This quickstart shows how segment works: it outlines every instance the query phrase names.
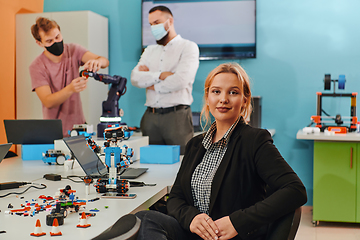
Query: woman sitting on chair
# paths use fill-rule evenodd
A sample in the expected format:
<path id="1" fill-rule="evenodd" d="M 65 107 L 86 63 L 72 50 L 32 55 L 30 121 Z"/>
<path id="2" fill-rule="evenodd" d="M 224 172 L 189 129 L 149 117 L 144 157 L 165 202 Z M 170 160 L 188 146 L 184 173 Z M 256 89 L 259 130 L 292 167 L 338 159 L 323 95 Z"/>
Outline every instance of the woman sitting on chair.
<path id="1" fill-rule="evenodd" d="M 169 216 L 155 211 L 143 211 L 136 214 L 142 221 L 139 232 L 138 239 L 243 239 L 261 240 L 265 239 L 269 224 L 279 218 L 295 210 L 307 201 L 306 190 L 301 181 L 277 150 L 268 131 L 261 129 L 253 128 L 247 124 L 245 120 L 251 112 L 251 95 L 249 78 L 241 66 L 236 63 L 226 63 L 220 65 L 210 72 L 205 82 L 204 106 L 202 111 L 202 115 L 208 124 L 210 117 L 210 113 L 215 119 L 206 133 L 196 136 L 188 142 L 183 160 L 167 202 L 167 207 Z M 273 193 L 267 197 L 266 189 L 270 189 Z"/>

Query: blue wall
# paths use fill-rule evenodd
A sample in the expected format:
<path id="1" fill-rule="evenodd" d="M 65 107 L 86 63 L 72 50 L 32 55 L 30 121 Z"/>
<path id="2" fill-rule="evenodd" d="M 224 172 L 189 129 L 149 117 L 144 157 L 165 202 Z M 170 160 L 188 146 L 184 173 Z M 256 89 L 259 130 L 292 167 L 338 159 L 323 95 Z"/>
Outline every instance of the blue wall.
<path id="1" fill-rule="evenodd" d="M 283 0 L 263 1 L 257 0 L 257 58 L 238 61 L 247 71 L 251 78 L 253 95 L 263 96 L 262 121 L 263 128 L 276 128 L 275 143 L 281 153 L 298 174 L 308 189 L 309 198 L 308 205 L 312 205 L 312 166 L 313 142 L 296 140 L 296 132 L 310 123 L 310 116 L 316 114 L 316 92 L 323 91 L 323 79 L 325 73 L 331 73 L 334 79 L 340 74 L 345 74 L 347 79 L 346 88 L 348 92 L 355 92 L 360 90 L 360 71 L 358 66 L 360 61 L 360 38 L 358 9 L 360 9 L 360 0 L 311 0 L 293 1 Z M 44 0 L 44 12 L 90 10 L 109 18 L 110 47 L 109 45 L 110 74 L 123 76 L 130 79 L 130 72 L 136 64 L 141 54 L 141 0 Z M 128 83 L 128 91 L 120 100 L 120 104 L 125 112 L 124 121 L 131 126 L 138 126 L 144 110 L 145 90 L 135 88 Z M 201 62 L 195 81 L 193 94 L 194 98 L 192 109 L 196 111 L 201 109 L 203 84 L 208 72 L 223 61 L 208 61 Z M 345 110 L 338 106 L 339 100 L 346 108 L 344 113 L 349 115 L 350 102 L 342 99 L 330 102 L 326 109 L 332 115 Z"/>

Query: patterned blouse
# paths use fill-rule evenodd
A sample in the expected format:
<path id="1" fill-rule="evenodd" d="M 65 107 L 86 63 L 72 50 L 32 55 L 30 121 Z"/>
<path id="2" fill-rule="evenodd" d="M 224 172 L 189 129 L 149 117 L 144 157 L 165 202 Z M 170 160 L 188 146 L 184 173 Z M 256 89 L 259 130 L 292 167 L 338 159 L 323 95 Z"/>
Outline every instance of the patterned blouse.
<path id="1" fill-rule="evenodd" d="M 194 201 L 194 205 L 197 209 L 203 213 L 209 214 L 209 210 L 211 190 L 212 182 L 216 172 L 227 150 L 228 142 L 233 131 L 236 126 L 241 118 L 238 118 L 236 122 L 231 126 L 221 139 L 217 142 L 213 143 L 212 140 L 217 129 L 215 121 L 207 132 L 202 142 L 203 145 L 206 150 L 206 152 L 201 162 L 195 169 L 192 176 L 191 183 L 192 194 Z"/>

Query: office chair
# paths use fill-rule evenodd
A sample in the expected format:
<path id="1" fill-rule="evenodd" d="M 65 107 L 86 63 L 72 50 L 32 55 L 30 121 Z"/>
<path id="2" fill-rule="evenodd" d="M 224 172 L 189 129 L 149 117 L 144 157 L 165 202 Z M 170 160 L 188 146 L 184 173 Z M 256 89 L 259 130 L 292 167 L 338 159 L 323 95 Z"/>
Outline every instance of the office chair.
<path id="1" fill-rule="evenodd" d="M 118 219 L 114 224 L 100 234 L 91 240 L 106 240 L 110 239 L 123 240 L 136 240 L 138 235 L 138 232 L 140 228 L 141 221 L 139 218 L 132 214 L 127 214 Z"/>
<path id="2" fill-rule="evenodd" d="M 293 212 L 289 213 L 278 219 L 269 225 L 269 229 L 267 235 L 266 240 L 294 240 L 300 223 L 301 215 L 301 207 L 299 207 Z"/>
<path id="3" fill-rule="evenodd" d="M 293 212 L 291 212 L 279 218 L 269 225 L 269 227 L 267 235 L 266 240 L 294 240 L 298 228 L 300 223 L 301 215 L 301 207 L 299 207 Z M 265 188 L 266 192 L 266 197 L 268 197 L 274 192 L 267 184 Z"/>

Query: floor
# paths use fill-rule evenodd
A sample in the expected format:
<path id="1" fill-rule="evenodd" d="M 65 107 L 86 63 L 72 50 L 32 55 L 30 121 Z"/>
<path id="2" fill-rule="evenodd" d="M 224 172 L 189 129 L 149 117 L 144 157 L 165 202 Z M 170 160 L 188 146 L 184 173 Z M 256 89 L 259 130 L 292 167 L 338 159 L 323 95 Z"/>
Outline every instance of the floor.
<path id="1" fill-rule="evenodd" d="M 348 223 L 320 222 L 318 226 L 314 227 L 312 223 L 312 206 L 302 206 L 302 213 L 300 225 L 296 236 L 294 240 L 360 240 L 360 224 Z"/>

